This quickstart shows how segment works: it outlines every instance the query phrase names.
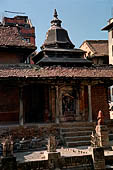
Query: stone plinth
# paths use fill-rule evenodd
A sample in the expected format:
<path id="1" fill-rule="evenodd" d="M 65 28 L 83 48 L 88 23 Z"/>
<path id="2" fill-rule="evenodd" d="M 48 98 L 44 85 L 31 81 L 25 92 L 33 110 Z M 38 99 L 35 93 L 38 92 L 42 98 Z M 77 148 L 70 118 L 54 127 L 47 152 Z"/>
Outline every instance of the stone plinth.
<path id="1" fill-rule="evenodd" d="M 2 157 L 1 159 L 2 169 L 5 170 L 17 170 L 17 166 L 16 157 L 12 157 L 14 156 L 10 157 Z"/>
<path id="2" fill-rule="evenodd" d="M 13 156 L 13 142 L 10 135 L 9 137 L 8 135 L 8 137 L 4 139 L 4 137 L 2 142 L 3 150 L 3 156 L 5 157 L 9 157 Z"/>
<path id="3" fill-rule="evenodd" d="M 93 162 L 94 170 L 105 170 L 106 168 L 105 167 L 105 163 L 104 150 L 101 146 L 100 148 L 92 148 L 92 156 Z"/>
<path id="4" fill-rule="evenodd" d="M 50 135 L 49 139 L 48 140 L 48 144 L 47 149 L 48 147 L 48 152 L 56 152 L 56 141 L 55 136 Z"/>
<path id="5" fill-rule="evenodd" d="M 48 160 L 48 165 L 49 169 L 54 170 L 55 168 L 59 168 L 60 166 L 60 162 L 61 156 L 60 152 L 57 152 L 56 149 L 56 141 L 55 136 L 51 135 L 50 134 L 48 141 L 48 147 L 46 148 L 48 148 L 47 152 L 44 152 L 44 155 L 47 160 Z"/>
<path id="6" fill-rule="evenodd" d="M 57 168 L 60 168 L 61 162 L 61 156 L 60 152 L 44 152 L 45 157 L 48 161 L 48 166 L 50 170 L 55 170 Z M 61 169 L 59 169 L 59 170 L 60 170 Z"/>
<path id="7" fill-rule="evenodd" d="M 51 160 L 55 159 L 59 159 L 61 156 L 60 152 L 49 152 L 45 151 L 44 154 L 46 159 Z"/>

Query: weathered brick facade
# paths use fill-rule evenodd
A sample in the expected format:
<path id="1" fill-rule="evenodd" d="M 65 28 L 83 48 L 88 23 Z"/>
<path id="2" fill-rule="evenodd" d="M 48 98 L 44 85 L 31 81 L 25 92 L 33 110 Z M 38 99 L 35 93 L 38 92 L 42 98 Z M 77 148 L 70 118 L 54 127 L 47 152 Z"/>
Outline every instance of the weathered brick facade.
<path id="1" fill-rule="evenodd" d="M 28 18 L 28 16 L 15 16 L 14 18 L 10 18 L 6 17 L 3 18 L 3 24 L 6 26 L 16 26 L 20 28 L 20 33 L 21 33 L 23 38 L 28 42 L 29 42 L 34 45 L 35 45 L 35 27 L 33 27 L 31 22 Z"/>
<path id="2" fill-rule="evenodd" d="M 107 92 L 108 88 L 103 85 L 94 85 L 96 86 L 92 86 L 92 108 L 93 120 L 96 120 L 97 119 L 97 115 L 99 110 L 103 110 L 102 111 L 104 115 L 106 120 L 108 120 L 110 118 L 109 111 L 108 98 L 107 94 L 108 94 Z"/>
<path id="3" fill-rule="evenodd" d="M 0 122 L 4 123 L 9 122 L 18 122 L 19 112 L 19 89 L 16 87 L 4 86 L 6 85 L 2 86 L 4 85 L 0 86 Z"/>
<path id="4" fill-rule="evenodd" d="M 58 100 L 58 104 L 57 106 L 56 95 L 56 91 L 55 86 L 51 85 L 51 83 L 47 84 L 41 83 L 36 84 L 34 80 L 34 83 L 31 85 L 26 85 L 28 86 L 23 85 L 23 113 L 24 123 L 37 123 L 41 122 L 45 123 L 50 122 L 55 122 L 56 120 L 56 113 L 58 108 L 58 113 L 59 119 L 64 121 L 68 121 L 72 119 L 74 120 L 78 120 L 78 115 L 81 122 L 81 120 L 88 121 L 89 119 L 89 113 L 88 92 L 88 86 L 84 86 L 82 85 L 79 90 L 74 92 L 75 96 L 74 103 L 75 106 L 74 111 L 74 118 L 70 113 L 70 116 L 66 115 L 67 119 L 63 114 L 62 101 L 63 101 L 62 96 L 66 91 L 69 92 L 72 90 L 70 84 L 70 90 L 67 86 L 63 86 L 65 90 L 59 89 Z M 7 83 L 3 80 L 0 86 L 0 122 L 2 123 L 7 122 L 19 123 L 20 103 L 20 87 L 18 87 L 22 85 L 15 86 L 16 81 L 11 83 L 11 80 Z M 106 120 L 109 119 L 109 112 L 107 94 L 107 89 L 108 88 L 103 85 L 92 85 L 91 95 L 92 115 L 92 120 L 96 122 L 98 110 L 102 110 L 104 114 Z"/>

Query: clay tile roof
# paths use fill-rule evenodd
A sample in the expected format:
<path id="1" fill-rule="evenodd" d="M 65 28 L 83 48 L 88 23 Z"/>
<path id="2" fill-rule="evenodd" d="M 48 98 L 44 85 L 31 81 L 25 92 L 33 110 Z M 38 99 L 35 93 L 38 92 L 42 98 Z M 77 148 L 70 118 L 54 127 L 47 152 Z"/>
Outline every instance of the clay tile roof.
<path id="1" fill-rule="evenodd" d="M 86 40 L 86 42 L 94 53 L 94 56 L 108 56 L 108 40 Z"/>
<path id="2" fill-rule="evenodd" d="M 43 78 L 51 79 L 60 78 L 84 79 L 95 78 L 93 79 L 102 78 L 112 78 L 113 80 L 113 66 L 107 66 L 93 67 L 95 66 L 89 67 L 66 67 L 68 68 L 64 67 L 44 67 L 42 68 L 36 65 L 23 65 L 25 64 L 17 65 L 1 65 L 0 63 L 0 79 L 8 78 L 25 78 L 23 79 L 31 78 L 35 79 L 34 78 L 38 79 Z"/>
<path id="3" fill-rule="evenodd" d="M 22 37 L 19 32 L 17 27 L 13 27 L 7 26 L 9 27 L 1 26 L 0 27 L 0 47 L 5 47 L 3 48 L 8 47 L 12 47 L 23 48 L 27 48 L 36 49 L 36 47 L 30 43 L 29 43 L 22 39 Z"/>

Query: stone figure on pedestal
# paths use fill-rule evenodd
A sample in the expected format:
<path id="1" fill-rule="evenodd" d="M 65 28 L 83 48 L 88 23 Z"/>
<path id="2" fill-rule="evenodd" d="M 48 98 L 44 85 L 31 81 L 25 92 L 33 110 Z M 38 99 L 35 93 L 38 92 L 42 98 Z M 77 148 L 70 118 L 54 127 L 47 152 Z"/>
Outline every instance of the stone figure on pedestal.
<path id="1" fill-rule="evenodd" d="M 50 135 L 50 136 L 48 140 L 48 152 L 56 152 L 56 141 L 55 136 Z"/>
<path id="2" fill-rule="evenodd" d="M 4 157 L 8 157 L 13 156 L 13 141 L 11 136 L 7 136 L 9 137 L 3 139 L 2 143 L 3 149 L 3 155 Z"/>

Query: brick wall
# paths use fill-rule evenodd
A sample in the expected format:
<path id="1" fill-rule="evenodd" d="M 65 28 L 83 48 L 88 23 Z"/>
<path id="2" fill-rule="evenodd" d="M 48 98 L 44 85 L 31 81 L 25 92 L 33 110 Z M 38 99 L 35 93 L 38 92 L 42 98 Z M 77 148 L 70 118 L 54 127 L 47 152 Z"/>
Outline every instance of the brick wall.
<path id="1" fill-rule="evenodd" d="M 99 110 L 100 110 L 102 111 L 104 115 L 106 120 L 109 119 L 109 108 L 107 94 L 108 94 L 107 91 L 107 87 L 104 87 L 104 85 L 94 85 L 96 86 L 92 86 L 92 92 L 91 90 L 92 96 L 92 108 L 93 120 L 97 120 L 97 115 Z"/>
<path id="2" fill-rule="evenodd" d="M 18 121 L 19 107 L 19 95 L 18 88 L 12 87 L 3 86 L 1 87 L 0 88 L 0 122 L 15 122 L 13 121 L 17 122 Z"/>
<path id="3" fill-rule="evenodd" d="M 30 24 L 31 22 L 28 18 L 27 16 L 17 16 L 13 18 L 9 18 L 5 17 L 4 16 L 3 21 L 6 26 L 12 26 L 10 25 L 15 26 L 19 25 L 17 26 L 20 28 L 20 32 L 24 38 L 25 39 L 29 39 L 29 41 L 30 43 L 35 45 L 35 27 Z"/>
<path id="4" fill-rule="evenodd" d="M 20 62 L 22 58 L 18 55 L 20 54 L 17 55 L 16 53 L 5 51 L 1 52 L 0 53 L 0 63 L 5 64 L 11 63 L 12 64 L 16 63 L 20 63 Z"/>
<path id="5" fill-rule="evenodd" d="M 5 50 L 7 49 L 3 50 L 0 52 L 0 64 L 11 64 L 24 63 L 26 59 L 30 53 L 30 52 L 13 49 L 11 50 Z"/>

